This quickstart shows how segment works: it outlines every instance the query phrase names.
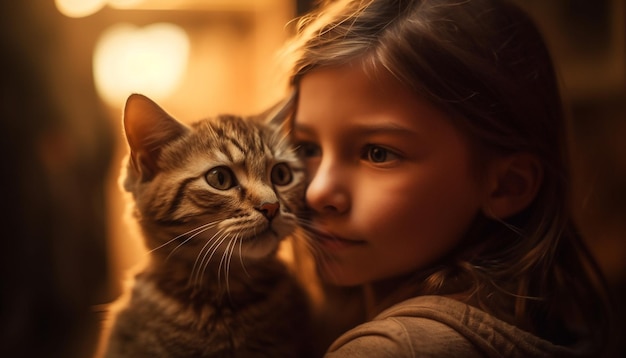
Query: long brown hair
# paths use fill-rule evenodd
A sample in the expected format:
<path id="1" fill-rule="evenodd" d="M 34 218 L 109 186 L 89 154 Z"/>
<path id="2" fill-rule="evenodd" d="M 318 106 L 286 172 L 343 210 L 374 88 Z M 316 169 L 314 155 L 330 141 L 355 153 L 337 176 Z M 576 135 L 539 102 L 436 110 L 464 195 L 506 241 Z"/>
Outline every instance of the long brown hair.
<path id="1" fill-rule="evenodd" d="M 365 70 L 385 70 L 421 96 L 451 113 L 451 118 L 466 134 L 474 145 L 478 176 L 484 159 L 496 154 L 529 153 L 540 159 L 544 172 L 542 185 L 533 203 L 521 213 L 505 220 L 493 220 L 482 214 L 464 240 L 465 245 L 425 273 L 420 273 L 414 294 L 448 294 L 453 283 L 470 282 L 462 288 L 478 306 L 557 343 L 568 343 L 571 337 L 561 335 L 564 323 L 604 337 L 606 302 L 598 293 L 604 290 L 602 275 L 572 222 L 569 201 L 571 187 L 568 159 L 566 124 L 553 65 L 541 35 L 529 17 L 516 7 L 504 0 L 341 0 L 332 2 L 300 20 L 297 34 L 288 51 L 293 56 L 291 84 L 296 92 L 302 77 L 315 68 L 340 65 L 357 60 L 362 61 Z"/>

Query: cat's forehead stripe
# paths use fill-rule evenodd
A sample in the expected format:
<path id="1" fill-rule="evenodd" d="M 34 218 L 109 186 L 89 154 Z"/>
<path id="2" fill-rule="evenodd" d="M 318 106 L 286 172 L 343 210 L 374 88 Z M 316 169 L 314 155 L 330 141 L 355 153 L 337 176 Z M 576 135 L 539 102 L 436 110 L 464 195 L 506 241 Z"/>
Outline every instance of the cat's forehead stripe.
<path id="1" fill-rule="evenodd" d="M 232 162 L 237 163 L 243 162 L 245 160 L 246 154 L 245 149 L 241 146 L 240 146 L 238 142 L 231 138 L 229 142 L 226 145 L 227 152 L 230 154 L 230 158 Z"/>
<path id="2" fill-rule="evenodd" d="M 224 148 L 221 148 L 221 150 L 214 153 L 213 153 L 216 158 L 217 163 L 218 162 L 227 163 L 231 163 L 233 162 L 233 158 L 232 157 L 228 151 L 224 150 Z"/>
<path id="3" fill-rule="evenodd" d="M 232 148 L 234 147 L 237 150 L 241 153 L 243 153 L 246 151 L 245 150 L 240 142 L 242 140 L 232 137 L 228 136 L 226 138 L 228 142 L 228 145 L 230 145 L 230 149 L 234 151 Z"/>
<path id="4" fill-rule="evenodd" d="M 277 162 L 286 162 L 296 164 L 295 154 L 289 145 L 289 137 L 287 133 L 272 131 L 250 120 L 233 116 L 221 116 L 208 119 L 195 125 L 197 141 L 194 141 L 197 153 L 204 157 L 208 152 L 212 158 L 211 162 L 215 165 L 239 165 L 245 167 L 250 172 L 264 176 L 268 169 Z"/>

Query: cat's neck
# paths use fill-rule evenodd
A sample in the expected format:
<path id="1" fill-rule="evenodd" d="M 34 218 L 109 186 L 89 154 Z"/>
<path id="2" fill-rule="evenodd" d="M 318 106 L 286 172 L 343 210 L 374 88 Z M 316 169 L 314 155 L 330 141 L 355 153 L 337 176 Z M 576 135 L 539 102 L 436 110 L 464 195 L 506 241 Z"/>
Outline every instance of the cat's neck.
<path id="1" fill-rule="evenodd" d="M 261 261 L 245 263 L 245 267 L 239 263 L 230 265 L 226 273 L 225 268 L 209 267 L 201 272 L 194 272 L 193 265 L 187 260 L 181 260 L 157 258 L 152 258 L 141 273 L 137 274 L 137 279 L 149 281 L 159 290 L 165 294 L 181 302 L 200 305 L 209 304 L 221 305 L 225 300 L 232 304 L 251 302 L 263 297 L 269 287 L 280 283 L 285 277 L 287 271 L 285 265 L 276 258 L 272 257 Z"/>

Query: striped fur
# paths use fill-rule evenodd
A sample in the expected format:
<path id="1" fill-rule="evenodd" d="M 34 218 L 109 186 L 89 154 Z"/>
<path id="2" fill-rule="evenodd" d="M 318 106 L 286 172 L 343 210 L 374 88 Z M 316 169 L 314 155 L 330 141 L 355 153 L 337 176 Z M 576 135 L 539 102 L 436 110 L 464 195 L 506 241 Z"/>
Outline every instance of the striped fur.
<path id="1" fill-rule="evenodd" d="M 146 97 L 133 94 L 126 103 L 124 122 L 130 151 L 123 180 L 123 188 L 133 196 L 134 213 L 150 253 L 149 262 L 136 277 L 124 305 L 116 312 L 105 357 L 302 357 L 307 355 L 308 325 L 307 302 L 303 292 L 276 255 L 279 243 L 296 228 L 296 213 L 304 201 L 304 171 L 284 132 L 274 125 L 266 123 L 269 118 L 246 118 L 227 116 L 205 119 L 188 126 L 179 123 Z M 285 118 L 272 118 L 280 123 Z"/>

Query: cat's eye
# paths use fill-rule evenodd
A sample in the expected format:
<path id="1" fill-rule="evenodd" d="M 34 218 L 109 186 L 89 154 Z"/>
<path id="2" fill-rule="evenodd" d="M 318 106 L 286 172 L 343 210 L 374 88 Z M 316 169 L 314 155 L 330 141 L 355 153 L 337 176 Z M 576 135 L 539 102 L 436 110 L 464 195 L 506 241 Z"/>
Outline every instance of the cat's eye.
<path id="1" fill-rule="evenodd" d="M 211 169 L 206 173 L 205 178 L 207 183 L 213 187 L 219 190 L 227 190 L 233 187 L 237 184 L 235 177 L 231 170 L 227 167 L 223 166 L 219 166 Z"/>
<path id="2" fill-rule="evenodd" d="M 278 163 L 272 168 L 271 173 L 271 180 L 273 184 L 281 186 L 284 185 L 288 185 L 293 179 L 293 175 L 290 167 L 285 163 Z"/>

